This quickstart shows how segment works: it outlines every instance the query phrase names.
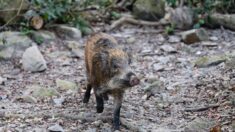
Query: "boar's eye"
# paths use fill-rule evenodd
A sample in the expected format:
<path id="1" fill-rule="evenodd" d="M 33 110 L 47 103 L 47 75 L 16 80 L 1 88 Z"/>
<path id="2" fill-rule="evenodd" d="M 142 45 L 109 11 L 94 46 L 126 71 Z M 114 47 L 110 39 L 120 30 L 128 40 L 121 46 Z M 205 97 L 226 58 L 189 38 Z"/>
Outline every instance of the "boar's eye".
<path id="1" fill-rule="evenodd" d="M 112 68 L 113 66 L 113 69 L 118 69 L 120 67 L 116 64 L 113 64 Z"/>

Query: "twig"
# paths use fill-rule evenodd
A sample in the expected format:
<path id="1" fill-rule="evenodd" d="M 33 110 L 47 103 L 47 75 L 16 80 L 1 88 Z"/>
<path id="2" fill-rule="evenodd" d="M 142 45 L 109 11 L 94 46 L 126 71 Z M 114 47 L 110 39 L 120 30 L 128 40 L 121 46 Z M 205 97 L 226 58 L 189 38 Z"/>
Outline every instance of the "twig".
<path id="1" fill-rule="evenodd" d="M 185 111 L 188 112 L 197 112 L 204 111 L 211 108 L 215 108 L 221 106 L 218 104 L 211 104 L 203 107 L 195 108 L 186 108 Z"/>
<path id="2" fill-rule="evenodd" d="M 128 23 L 134 24 L 136 25 L 140 25 L 153 26 L 157 26 L 170 24 L 167 22 L 163 22 L 161 21 L 157 22 L 153 22 L 141 20 L 134 19 L 133 17 L 127 17 L 125 16 L 116 21 L 112 23 L 112 25 L 110 27 L 109 31 L 114 29 L 121 25 L 121 24 Z"/>
<path id="3" fill-rule="evenodd" d="M 23 3 L 24 0 L 21 0 L 20 7 L 18 9 L 17 14 L 7 21 L 5 25 L 4 23 L 4 25 L 0 27 L 0 30 L 4 28 L 5 27 L 18 16 L 19 16 Z"/>

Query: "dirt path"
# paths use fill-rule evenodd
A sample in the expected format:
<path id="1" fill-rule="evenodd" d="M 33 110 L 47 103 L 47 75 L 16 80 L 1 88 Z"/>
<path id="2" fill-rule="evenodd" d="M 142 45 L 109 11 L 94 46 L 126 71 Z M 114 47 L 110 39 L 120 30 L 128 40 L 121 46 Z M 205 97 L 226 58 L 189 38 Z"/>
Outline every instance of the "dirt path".
<path id="1" fill-rule="evenodd" d="M 235 50 L 235 38 L 233 34 L 228 31 L 217 30 L 209 31 L 210 37 L 217 38 L 212 41 L 199 43 L 191 45 L 186 45 L 179 41 L 179 37 L 175 36 L 165 37 L 160 34 L 155 34 L 141 33 L 142 29 L 138 29 L 129 27 L 117 32 L 111 34 L 132 53 L 133 57 L 132 66 L 141 78 L 142 84 L 137 86 L 126 92 L 121 115 L 125 122 L 120 131 L 133 131 L 130 125 L 141 131 L 206 131 L 215 126 L 221 126 L 223 131 L 230 131 L 234 130 L 234 118 L 235 113 L 234 104 L 234 93 L 231 88 L 231 80 L 235 78 L 235 72 L 225 70 L 224 63 L 217 65 L 204 68 L 195 68 L 193 63 L 198 57 L 207 55 L 211 56 Z M 76 58 L 69 56 L 70 52 L 64 45 L 62 39 L 58 41 L 40 45 L 39 47 L 48 63 L 48 68 L 45 72 L 37 73 L 29 73 L 15 67 L 12 62 L 0 61 L 0 76 L 8 78 L 4 85 L 0 85 L 0 131 L 4 130 L 15 131 L 44 131 L 49 127 L 59 123 L 65 131 L 86 131 L 93 132 L 98 131 L 107 132 L 111 131 L 111 119 L 106 120 L 100 117 L 105 117 L 110 118 L 112 112 L 112 99 L 105 103 L 105 109 L 103 114 L 95 114 L 95 100 L 93 96 L 87 106 L 82 104 L 82 98 L 85 79 L 85 72 L 83 56 Z M 43 99 L 33 103 L 26 103 L 17 98 L 29 91 L 28 88 L 33 85 L 39 85 L 43 87 L 58 89 L 55 81 L 57 78 L 74 82 L 78 85 L 78 90 L 59 90 L 59 96 Z M 53 103 L 53 99 L 60 99 L 64 99 L 62 106 L 58 106 Z M 145 95 L 145 88 L 152 84 L 152 86 Z M 151 94 L 152 96 L 147 101 L 146 97 Z M 82 44 L 86 39 L 85 38 L 79 42 Z"/>

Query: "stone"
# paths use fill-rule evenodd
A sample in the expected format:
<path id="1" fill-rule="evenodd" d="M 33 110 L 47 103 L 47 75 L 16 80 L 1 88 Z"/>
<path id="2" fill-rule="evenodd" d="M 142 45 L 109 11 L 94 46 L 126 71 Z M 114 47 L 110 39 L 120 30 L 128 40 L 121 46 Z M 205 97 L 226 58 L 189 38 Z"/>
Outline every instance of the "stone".
<path id="1" fill-rule="evenodd" d="M 73 82 L 68 81 L 59 79 L 56 79 L 56 86 L 61 90 L 75 90 L 77 87 L 77 85 Z"/>
<path id="2" fill-rule="evenodd" d="M 168 53 L 176 53 L 177 52 L 176 49 L 169 45 L 163 45 L 159 48 L 162 50 Z"/>
<path id="3" fill-rule="evenodd" d="M 64 104 L 65 98 L 61 97 L 62 98 L 57 98 L 53 99 L 53 101 L 56 107 L 57 106 L 59 107 L 62 106 L 63 102 Z"/>
<path id="4" fill-rule="evenodd" d="M 138 0 L 134 3 L 133 8 L 133 15 L 137 18 L 144 20 L 155 21 L 160 19 L 164 17 L 165 13 L 165 1 L 163 0 Z"/>
<path id="5" fill-rule="evenodd" d="M 28 88 L 28 89 L 25 94 L 25 95 L 29 95 L 32 94 L 32 96 L 36 98 L 43 99 L 54 96 L 58 96 L 60 94 L 55 90 L 57 89 L 51 88 L 47 88 L 37 85 L 33 85 L 31 86 L 26 87 Z"/>
<path id="6" fill-rule="evenodd" d="M 210 131 L 210 127 L 211 129 L 215 124 L 215 122 L 205 118 L 201 118 L 197 117 L 197 118 L 193 120 L 194 121 L 188 123 L 185 128 L 184 131 L 193 132 L 199 132 Z"/>
<path id="7" fill-rule="evenodd" d="M 80 30 L 74 27 L 72 27 L 64 25 L 52 25 L 51 28 L 52 28 L 56 31 L 57 35 L 61 38 L 63 38 L 67 40 L 80 40 L 82 36 L 82 34 Z"/>
<path id="8" fill-rule="evenodd" d="M 0 76 L 0 85 L 4 85 L 7 80 L 7 78 L 4 78 Z"/>
<path id="9" fill-rule="evenodd" d="M 184 43 L 189 44 L 195 43 L 196 42 L 205 41 L 209 39 L 209 37 L 205 29 L 201 28 L 199 29 L 194 29 L 186 31 L 182 33 L 181 32 L 181 37 Z"/>
<path id="10" fill-rule="evenodd" d="M 201 57 L 196 60 L 194 64 L 194 66 L 202 68 L 207 67 L 214 66 L 218 65 L 223 62 L 226 62 L 227 58 L 225 55 L 219 55 L 215 56 L 207 56 Z"/>
<path id="11" fill-rule="evenodd" d="M 26 0 L 12 0 L 10 1 L 1 1 L 0 4 L 0 11 L 1 9 L 0 16 L 0 23 L 5 23 L 9 21 L 14 15 L 15 17 L 17 13 L 19 8 L 19 5 L 21 5 L 20 14 L 22 14 L 28 10 L 30 6 L 30 3 Z M 19 20 L 20 15 L 17 16 L 19 17 L 17 17 L 10 22 L 10 24 L 14 23 Z M 22 5 L 21 3 L 22 1 Z"/>
<path id="12" fill-rule="evenodd" d="M 37 103 L 37 99 L 34 97 L 30 95 L 25 95 L 18 97 L 14 100 L 27 103 L 35 103 L 33 104 Z"/>
<path id="13" fill-rule="evenodd" d="M 209 38 L 209 40 L 214 41 L 218 41 L 219 40 L 218 37 L 213 36 Z"/>
<path id="14" fill-rule="evenodd" d="M 29 34 L 31 35 L 33 40 L 37 43 L 39 43 L 39 44 L 44 42 L 48 42 L 52 41 L 56 39 L 56 35 L 52 32 L 44 30 L 39 30 L 41 31 L 34 31 L 31 33 Z"/>
<path id="15" fill-rule="evenodd" d="M 132 44 L 136 41 L 135 37 L 128 37 L 130 38 L 126 38 L 128 39 L 126 40 L 128 44 Z"/>
<path id="16" fill-rule="evenodd" d="M 46 62 L 44 58 L 39 50 L 37 46 L 34 46 L 27 48 L 23 55 L 22 59 L 23 69 L 27 71 L 36 72 L 38 72 L 46 70 L 47 68 Z"/>
<path id="17" fill-rule="evenodd" d="M 154 66 L 153 67 L 154 71 L 163 71 L 165 69 L 163 65 L 156 63 L 152 65 Z"/>
<path id="18" fill-rule="evenodd" d="M 169 41 L 171 43 L 179 43 L 181 41 L 180 37 L 176 36 L 169 36 L 168 42 Z"/>
<path id="19" fill-rule="evenodd" d="M 176 28 L 181 29 L 190 29 L 193 25 L 193 12 L 191 8 L 187 7 L 183 6 L 185 7 L 178 7 L 175 9 L 170 9 L 168 18 L 164 18 L 168 21 L 173 25 L 175 25 Z"/>
<path id="20" fill-rule="evenodd" d="M 64 132 L 64 129 L 62 128 L 63 127 L 58 124 L 54 124 L 56 125 L 51 126 L 48 128 L 49 132 Z"/>
<path id="21" fill-rule="evenodd" d="M 15 32 L 5 31 L 0 33 L 0 61 L 1 59 L 8 60 L 14 58 L 21 58 L 25 50 L 29 47 L 33 45 L 36 45 L 30 38 L 23 34 L 19 32 Z"/>

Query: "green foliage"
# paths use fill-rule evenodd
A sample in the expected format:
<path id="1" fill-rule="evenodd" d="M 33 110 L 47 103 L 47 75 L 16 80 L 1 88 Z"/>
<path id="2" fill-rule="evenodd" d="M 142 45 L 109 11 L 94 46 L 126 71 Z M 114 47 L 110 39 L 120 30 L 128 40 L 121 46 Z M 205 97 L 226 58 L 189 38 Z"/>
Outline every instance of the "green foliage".
<path id="1" fill-rule="evenodd" d="M 7 5 L 7 4 L 6 0 L 0 0 L 0 9 L 1 9 Z"/>
<path id="2" fill-rule="evenodd" d="M 170 7 L 171 6 L 172 7 L 176 7 L 177 3 L 177 0 L 166 0 Z"/>
<path id="3" fill-rule="evenodd" d="M 165 31 L 166 34 L 173 34 L 175 30 L 175 25 L 171 24 L 170 26 L 166 26 Z"/>

